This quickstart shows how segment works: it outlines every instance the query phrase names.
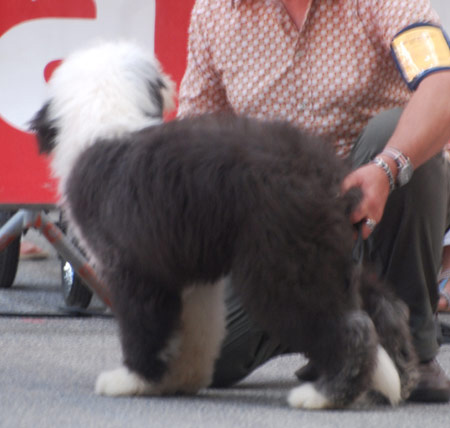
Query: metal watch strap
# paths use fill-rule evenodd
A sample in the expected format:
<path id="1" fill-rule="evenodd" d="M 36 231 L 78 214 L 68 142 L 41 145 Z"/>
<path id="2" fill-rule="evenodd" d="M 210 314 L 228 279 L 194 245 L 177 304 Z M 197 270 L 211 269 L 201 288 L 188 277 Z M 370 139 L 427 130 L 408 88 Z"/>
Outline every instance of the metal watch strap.
<path id="1" fill-rule="evenodd" d="M 381 157 L 377 156 L 370 162 L 382 169 L 385 173 L 388 179 L 389 183 L 390 192 L 392 192 L 395 188 L 395 184 L 392 172 L 389 166 Z"/>
<path id="2" fill-rule="evenodd" d="M 392 147 L 385 147 L 381 154 L 384 154 L 388 156 L 397 162 L 402 163 L 402 164 L 407 162 L 408 158 L 406 155 L 405 155 L 399 150 Z"/>
<path id="3" fill-rule="evenodd" d="M 387 147 L 380 153 L 389 157 L 395 161 L 397 168 L 397 173 L 396 186 L 400 187 L 406 184 L 410 180 L 413 173 L 413 167 L 409 158 L 399 150 L 391 147 Z"/>

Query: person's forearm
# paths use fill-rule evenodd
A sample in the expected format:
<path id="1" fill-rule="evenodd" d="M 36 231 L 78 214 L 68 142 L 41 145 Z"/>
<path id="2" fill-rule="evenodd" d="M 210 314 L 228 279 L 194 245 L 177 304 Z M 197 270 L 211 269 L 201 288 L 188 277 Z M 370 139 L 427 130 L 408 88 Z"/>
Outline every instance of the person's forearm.
<path id="1" fill-rule="evenodd" d="M 409 157 L 415 169 L 440 151 L 450 139 L 450 72 L 440 72 L 429 76 L 423 80 L 405 108 L 395 131 L 387 145 L 400 151 L 405 155 Z M 344 191 L 352 187 L 360 187 L 363 193 L 363 199 L 350 216 L 350 220 L 355 224 L 365 219 L 377 223 L 381 220 L 389 193 L 389 176 L 379 166 L 369 163 L 357 169 L 347 176 L 342 186 Z M 395 160 L 387 154 L 381 153 L 380 157 L 388 164 L 393 176 L 393 182 L 397 179 L 397 166 Z M 372 231 L 364 222 L 363 235 L 364 239 L 368 237 Z"/>
<path id="2" fill-rule="evenodd" d="M 415 169 L 416 168 L 438 153 L 450 139 L 450 70 L 432 74 L 423 80 L 405 108 L 394 133 L 386 146 L 394 147 L 409 157 Z"/>

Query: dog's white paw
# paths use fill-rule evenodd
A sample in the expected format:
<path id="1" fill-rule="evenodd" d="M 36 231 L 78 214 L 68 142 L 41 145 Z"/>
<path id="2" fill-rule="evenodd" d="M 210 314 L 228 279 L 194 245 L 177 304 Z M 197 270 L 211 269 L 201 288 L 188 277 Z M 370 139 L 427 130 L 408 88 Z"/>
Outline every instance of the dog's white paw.
<path id="1" fill-rule="evenodd" d="M 323 409 L 331 407 L 331 402 L 322 394 L 315 388 L 313 383 L 305 383 L 291 390 L 288 397 L 288 402 L 291 407 L 295 408 L 299 408 L 315 410 Z"/>
<path id="2" fill-rule="evenodd" d="M 128 396 L 152 394 L 153 388 L 151 384 L 137 374 L 125 367 L 121 367 L 114 370 L 101 373 L 97 379 L 95 389 L 96 394 L 108 396 Z"/>

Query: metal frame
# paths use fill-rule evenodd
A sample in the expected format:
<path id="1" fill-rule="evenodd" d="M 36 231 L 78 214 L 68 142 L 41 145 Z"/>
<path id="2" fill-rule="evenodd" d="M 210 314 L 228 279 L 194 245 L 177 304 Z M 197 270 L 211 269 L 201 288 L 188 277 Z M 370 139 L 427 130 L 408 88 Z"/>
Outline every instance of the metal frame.
<path id="1" fill-rule="evenodd" d="M 83 281 L 90 290 L 97 294 L 100 299 L 109 307 L 111 307 L 109 292 L 104 283 L 100 281 L 95 272 L 86 259 L 65 235 L 53 220 L 45 213 L 44 208 L 50 208 L 47 206 L 37 206 L 30 208 L 20 208 L 0 229 L 0 251 L 4 250 L 8 245 L 21 235 L 24 230 L 34 228 L 41 232 L 42 234 L 55 249 L 61 257 L 69 262 L 76 273 Z M 1 205 L 1 208 L 7 207 L 9 210 L 12 206 Z"/>

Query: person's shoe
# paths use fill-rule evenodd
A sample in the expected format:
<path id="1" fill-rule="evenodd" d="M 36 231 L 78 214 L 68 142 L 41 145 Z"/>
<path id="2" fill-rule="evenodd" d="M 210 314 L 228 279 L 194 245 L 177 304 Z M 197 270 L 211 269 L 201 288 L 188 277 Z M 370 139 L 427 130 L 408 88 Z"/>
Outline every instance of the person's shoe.
<path id="1" fill-rule="evenodd" d="M 446 272 L 446 276 L 440 280 L 439 285 L 439 298 L 437 310 L 439 312 L 450 312 L 450 278 L 448 270 Z"/>
<path id="2" fill-rule="evenodd" d="M 450 401 L 450 381 L 436 359 L 434 359 L 428 362 L 419 364 L 419 381 L 416 387 L 412 392 L 407 401 L 422 402 L 446 402 Z"/>
<path id="3" fill-rule="evenodd" d="M 23 240 L 22 239 L 20 247 L 20 260 L 40 260 L 48 258 L 49 254 L 41 248 L 29 241 Z"/>

